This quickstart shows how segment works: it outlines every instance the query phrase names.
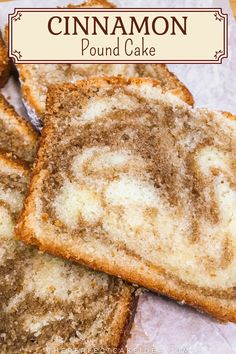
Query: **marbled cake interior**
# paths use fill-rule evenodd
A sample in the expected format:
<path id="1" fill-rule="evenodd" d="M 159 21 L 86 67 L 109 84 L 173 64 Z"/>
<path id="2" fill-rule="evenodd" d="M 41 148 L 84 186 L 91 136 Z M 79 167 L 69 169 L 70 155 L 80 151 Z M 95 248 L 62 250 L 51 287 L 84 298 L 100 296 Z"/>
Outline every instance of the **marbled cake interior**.
<path id="1" fill-rule="evenodd" d="M 161 92 L 160 88 L 147 83 L 119 85 L 119 79 L 112 84 L 96 79 L 81 84 L 60 86 L 55 94 L 54 103 L 49 109 L 48 135 L 43 146 L 35 186 L 28 205 L 37 209 L 37 213 L 26 215 L 27 228 L 34 231 L 34 238 L 43 246 L 53 244 L 73 258 L 91 259 L 94 264 L 98 261 L 131 269 L 142 277 L 143 269 L 154 276 L 162 274 L 189 290 L 196 289 L 202 294 L 222 299 L 235 299 L 236 243 L 235 239 L 236 219 L 235 209 L 236 197 L 235 159 L 236 153 L 236 121 L 221 114 L 202 110 L 195 110 L 171 94 Z"/>

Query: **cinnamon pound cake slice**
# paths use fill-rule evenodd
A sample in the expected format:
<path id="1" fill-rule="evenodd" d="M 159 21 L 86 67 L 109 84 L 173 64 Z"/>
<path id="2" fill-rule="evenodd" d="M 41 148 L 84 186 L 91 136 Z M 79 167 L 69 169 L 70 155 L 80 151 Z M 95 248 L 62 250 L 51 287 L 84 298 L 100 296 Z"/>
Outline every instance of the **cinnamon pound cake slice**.
<path id="1" fill-rule="evenodd" d="M 0 154 L 0 293 L 0 354 L 31 353 L 43 353 L 47 354 L 62 353 L 81 353 L 92 354 L 96 349 L 98 353 L 116 353 L 124 342 L 128 327 L 131 322 L 134 303 L 134 293 L 131 287 L 127 285 L 122 281 L 104 274 L 89 270 L 81 266 L 42 253 L 35 249 L 25 246 L 14 239 L 13 232 L 17 217 L 21 209 L 29 179 L 29 172 L 23 165 L 11 160 Z"/>
<path id="2" fill-rule="evenodd" d="M 29 122 L 27 122 L 24 118 L 17 114 L 15 110 L 0 93 L 0 151 L 7 153 L 13 157 L 16 157 L 28 163 L 33 163 L 36 152 L 38 141 L 38 135 Z"/>
<path id="3" fill-rule="evenodd" d="M 159 83 L 150 79 L 133 79 L 127 80 L 120 78 L 96 79 L 71 84 L 51 86 L 47 103 L 46 126 L 28 198 L 17 229 L 18 237 L 27 243 L 36 245 L 41 249 L 79 262 L 122 278 L 189 304 L 212 315 L 221 320 L 236 322 L 236 171 L 236 124 L 235 117 L 205 110 L 194 110 L 176 96 L 161 89 Z"/>
<path id="4" fill-rule="evenodd" d="M 45 110 L 45 105 L 48 85 L 57 83 L 70 82 L 74 83 L 82 79 L 86 79 L 91 77 L 110 76 L 116 76 L 120 75 L 126 77 L 150 77 L 160 80 L 162 86 L 170 90 L 176 90 L 183 100 L 192 105 L 193 103 L 193 97 L 186 87 L 180 82 L 174 74 L 169 71 L 166 65 L 162 64 L 103 64 L 18 64 L 17 68 L 19 72 L 19 76 L 21 83 L 21 88 L 22 94 L 26 108 L 34 124 L 40 127 Z M 104 0 L 92 0 L 79 5 L 69 5 L 68 8 L 80 8 L 78 7 L 89 8 L 93 7 L 112 8 L 116 7 L 111 3 Z"/>

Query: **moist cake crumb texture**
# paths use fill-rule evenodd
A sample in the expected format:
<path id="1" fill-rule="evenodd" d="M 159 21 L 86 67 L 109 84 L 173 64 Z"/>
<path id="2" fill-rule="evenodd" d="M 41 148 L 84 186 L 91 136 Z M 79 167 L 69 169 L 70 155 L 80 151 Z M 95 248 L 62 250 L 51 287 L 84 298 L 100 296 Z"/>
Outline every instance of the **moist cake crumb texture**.
<path id="1" fill-rule="evenodd" d="M 25 353 L 43 353 L 47 354 L 64 353 L 78 353 L 78 349 L 85 353 L 91 353 L 95 348 L 99 351 L 103 349 L 112 350 L 118 347 L 123 334 L 125 323 L 130 315 L 132 300 L 132 289 L 121 281 L 104 274 L 91 271 L 81 266 L 44 254 L 33 248 L 24 246 L 21 242 L 14 240 L 14 229 L 17 218 L 21 210 L 29 178 L 29 173 L 25 168 L 11 161 L 0 155 L 0 309 L 0 354 Z"/>
<path id="2" fill-rule="evenodd" d="M 190 292 L 196 291 L 203 296 L 214 297 L 224 307 L 226 299 L 235 303 L 236 271 L 235 243 L 236 217 L 235 207 L 236 197 L 235 159 L 236 153 L 236 123 L 234 119 L 227 119 L 223 114 L 193 109 L 172 94 L 164 93 L 147 80 L 95 79 L 75 85 L 54 86 L 51 90 L 48 101 L 48 123 L 45 130 L 45 136 L 26 209 L 18 230 L 20 238 L 53 252 L 57 251 L 63 255 L 126 278 L 147 286 L 142 280 L 143 273 L 153 279 L 161 275 Z M 37 208 L 32 214 L 31 208 Z M 152 284 L 151 288 L 155 287 L 154 279 Z"/>

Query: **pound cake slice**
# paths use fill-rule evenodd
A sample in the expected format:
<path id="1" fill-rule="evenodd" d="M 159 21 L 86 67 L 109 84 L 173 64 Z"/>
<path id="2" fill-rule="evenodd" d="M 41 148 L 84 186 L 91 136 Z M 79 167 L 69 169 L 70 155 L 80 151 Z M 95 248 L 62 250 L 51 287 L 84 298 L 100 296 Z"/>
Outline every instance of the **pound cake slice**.
<path id="1" fill-rule="evenodd" d="M 17 114 L 15 110 L 7 101 L 0 93 L 0 151 L 7 153 L 24 161 L 28 163 L 33 163 L 36 152 L 38 140 L 38 135 L 29 122 L 27 122 L 24 118 Z"/>
<path id="2" fill-rule="evenodd" d="M 21 90 L 24 102 L 28 113 L 35 125 L 40 126 L 42 122 L 45 109 L 45 105 L 48 85 L 53 84 L 67 82 L 73 83 L 79 80 L 92 77 L 111 76 L 116 76 L 120 75 L 126 77 L 151 77 L 159 80 L 164 87 L 170 90 L 177 90 L 182 99 L 192 105 L 193 103 L 193 97 L 186 87 L 180 82 L 174 74 L 169 71 L 166 65 L 162 64 L 77 64 L 18 64 L 17 67 L 21 84 Z M 79 5 L 69 5 L 68 8 L 77 8 L 81 7 L 88 8 L 98 7 L 103 8 L 115 8 L 113 4 L 104 0 L 92 0 Z"/>
<path id="3" fill-rule="evenodd" d="M 0 298 L 0 354 L 31 353 L 83 353 L 90 354 L 95 352 L 100 353 L 114 353 L 118 351 L 125 339 L 134 306 L 134 293 L 131 287 L 125 284 L 122 280 L 111 277 L 105 274 L 95 272 L 73 263 L 44 254 L 35 249 L 25 246 L 13 238 L 13 232 L 17 217 L 22 207 L 29 177 L 28 171 L 23 165 L 11 160 L 0 154 Z"/>
<path id="4" fill-rule="evenodd" d="M 10 61 L 8 55 L 6 46 L 3 40 L 1 32 L 0 33 L 0 88 L 4 86 L 8 79 L 10 75 Z"/>
<path id="5" fill-rule="evenodd" d="M 221 320 L 236 322 L 236 163 L 236 124 L 235 117 L 205 110 L 195 110 L 171 93 L 162 90 L 158 82 L 150 79 L 97 78 L 72 84 L 56 85 L 50 88 L 47 104 L 46 124 L 30 191 L 17 230 L 18 237 L 27 243 L 36 245 L 41 249 L 68 258 L 122 278 L 191 305 L 212 315 Z"/>

